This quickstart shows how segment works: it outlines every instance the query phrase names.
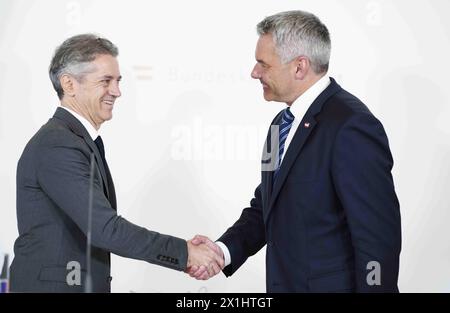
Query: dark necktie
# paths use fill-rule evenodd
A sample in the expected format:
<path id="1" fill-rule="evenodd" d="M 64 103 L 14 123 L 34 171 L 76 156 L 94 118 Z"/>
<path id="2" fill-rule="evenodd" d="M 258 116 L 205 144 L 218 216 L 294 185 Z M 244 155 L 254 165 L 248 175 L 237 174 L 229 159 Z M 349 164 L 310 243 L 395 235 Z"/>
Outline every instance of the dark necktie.
<path id="1" fill-rule="evenodd" d="M 95 144 L 96 144 L 101 156 L 103 163 L 106 169 L 107 165 L 105 157 L 105 151 L 103 141 L 101 137 L 102 136 L 98 136 L 95 140 Z"/>
<path id="2" fill-rule="evenodd" d="M 115 192 L 111 174 L 105 157 L 105 150 L 103 142 L 101 136 L 98 136 L 94 141 L 99 151 L 104 165 L 107 178 L 107 182 L 105 182 L 105 186 L 104 191 L 105 194 L 110 201 L 111 204 L 114 209 L 116 209 L 116 205 Z M 106 188 L 108 188 L 109 193 L 109 197 L 108 198 L 108 193 Z"/>
<path id="3" fill-rule="evenodd" d="M 100 151 L 100 155 L 102 158 L 103 164 L 106 168 L 105 150 L 105 145 L 104 147 L 102 137 L 98 136 L 94 141 L 97 146 L 99 153 Z"/>
<path id="4" fill-rule="evenodd" d="M 282 157 L 284 152 L 285 144 L 287 138 L 293 122 L 295 117 L 294 116 L 290 110 L 289 106 L 288 108 L 285 109 L 283 113 L 281 122 L 279 126 L 279 162 L 275 170 L 274 175 L 274 181 L 275 181 L 281 166 Z"/>

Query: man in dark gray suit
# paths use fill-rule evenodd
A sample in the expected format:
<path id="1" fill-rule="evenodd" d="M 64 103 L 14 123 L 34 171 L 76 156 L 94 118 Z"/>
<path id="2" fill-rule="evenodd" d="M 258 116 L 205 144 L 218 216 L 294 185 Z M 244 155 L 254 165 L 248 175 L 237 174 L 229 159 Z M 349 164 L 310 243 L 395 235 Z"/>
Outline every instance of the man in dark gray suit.
<path id="1" fill-rule="evenodd" d="M 109 40 L 85 33 L 68 39 L 56 50 L 49 69 L 50 78 L 61 102 L 54 115 L 33 137 L 26 146 L 18 164 L 17 173 L 17 214 L 19 234 L 14 246 L 15 258 L 11 266 L 11 292 L 80 292 L 85 290 L 86 270 L 89 264 L 86 253 L 87 249 L 89 195 L 92 190 L 91 240 L 92 244 L 90 263 L 92 282 L 91 290 L 95 292 L 110 292 L 111 281 L 110 272 L 110 252 L 125 257 L 142 260 L 176 270 L 185 271 L 192 266 L 205 266 L 212 273 L 218 273 L 223 266 L 223 259 L 205 246 L 195 246 L 189 241 L 151 231 L 133 224 L 117 214 L 115 191 L 111 174 L 106 161 L 102 139 L 97 133 L 102 123 L 111 119 L 115 100 L 120 97 L 119 82 L 121 77 L 117 60 L 118 50 Z M 92 153 L 94 155 L 93 188 L 90 189 Z"/>

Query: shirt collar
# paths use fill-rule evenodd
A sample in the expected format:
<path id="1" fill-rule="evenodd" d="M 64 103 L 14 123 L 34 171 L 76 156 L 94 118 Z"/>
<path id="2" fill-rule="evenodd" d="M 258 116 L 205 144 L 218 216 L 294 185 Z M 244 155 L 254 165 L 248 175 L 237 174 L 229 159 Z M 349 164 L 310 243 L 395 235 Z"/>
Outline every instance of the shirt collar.
<path id="1" fill-rule="evenodd" d="M 290 111 L 291 111 L 295 118 L 299 122 L 302 120 L 306 112 L 317 97 L 327 88 L 330 83 L 330 79 L 328 75 L 324 75 L 314 84 L 308 89 L 300 96 L 298 97 L 290 107 Z"/>
<path id="2" fill-rule="evenodd" d="M 66 107 L 62 106 L 61 107 L 66 110 L 74 116 L 82 124 L 89 134 L 92 140 L 95 141 L 95 140 L 99 135 L 98 131 L 95 128 L 88 120 L 79 114 L 72 110 Z"/>

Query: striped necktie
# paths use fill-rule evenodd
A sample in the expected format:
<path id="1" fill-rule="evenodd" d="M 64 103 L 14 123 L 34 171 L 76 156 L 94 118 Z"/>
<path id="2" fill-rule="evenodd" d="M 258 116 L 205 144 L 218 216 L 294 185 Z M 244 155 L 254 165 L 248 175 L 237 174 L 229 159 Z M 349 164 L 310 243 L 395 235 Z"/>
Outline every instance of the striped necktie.
<path id="1" fill-rule="evenodd" d="M 282 157 L 284 152 L 285 143 L 292 125 L 292 123 L 294 120 L 294 116 L 290 110 L 289 106 L 288 108 L 285 109 L 283 113 L 281 122 L 279 126 L 279 163 L 274 173 L 274 182 L 281 166 Z"/>

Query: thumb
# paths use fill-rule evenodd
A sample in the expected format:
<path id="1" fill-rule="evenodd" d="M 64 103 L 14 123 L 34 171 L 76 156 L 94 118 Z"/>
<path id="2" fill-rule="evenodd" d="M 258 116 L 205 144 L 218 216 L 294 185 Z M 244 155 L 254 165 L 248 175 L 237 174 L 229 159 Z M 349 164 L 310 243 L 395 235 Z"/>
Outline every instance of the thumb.
<path id="1" fill-rule="evenodd" d="M 194 245 L 198 245 L 202 243 L 208 242 L 207 237 L 200 235 L 196 235 L 191 241 Z"/>

